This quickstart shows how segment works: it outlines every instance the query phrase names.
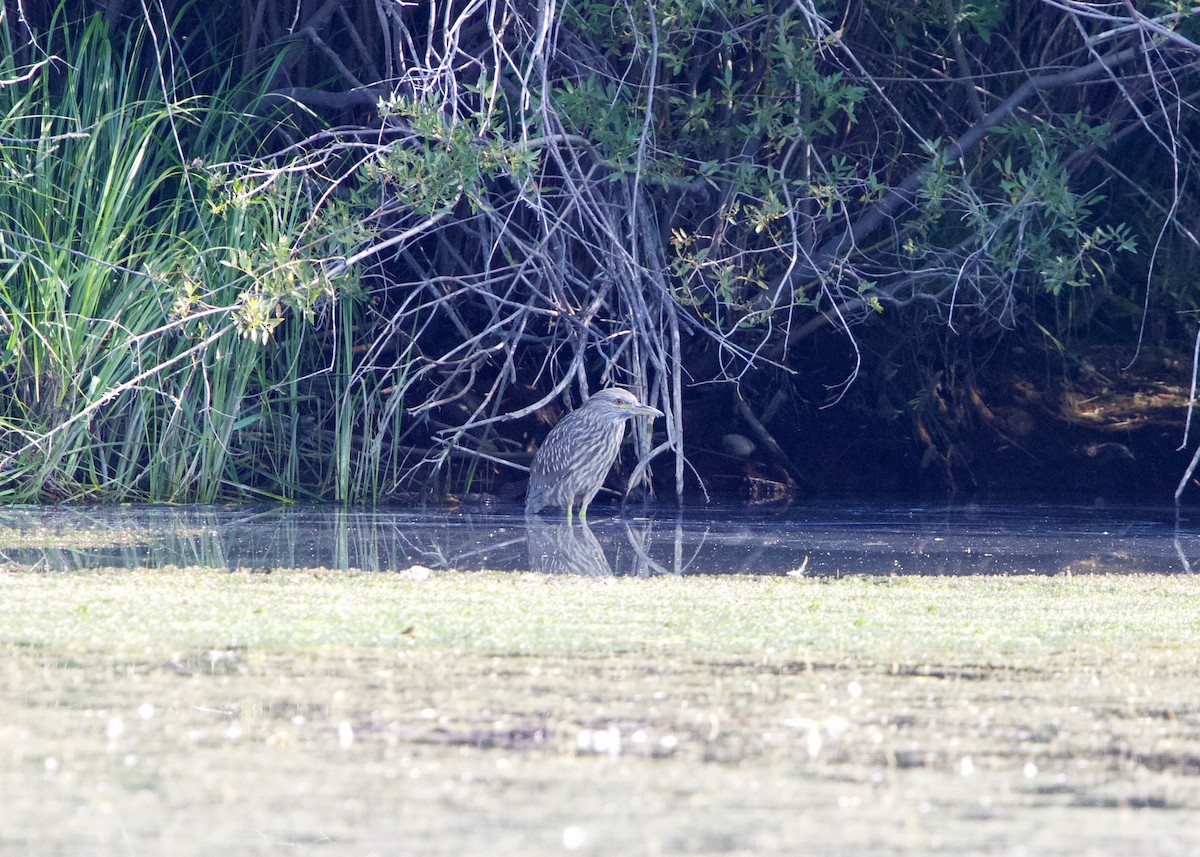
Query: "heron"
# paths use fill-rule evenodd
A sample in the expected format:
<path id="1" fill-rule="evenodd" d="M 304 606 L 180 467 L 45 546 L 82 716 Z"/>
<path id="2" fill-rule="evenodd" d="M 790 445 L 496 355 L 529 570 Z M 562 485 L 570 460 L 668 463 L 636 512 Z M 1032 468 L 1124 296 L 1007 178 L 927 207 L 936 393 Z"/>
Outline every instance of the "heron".
<path id="1" fill-rule="evenodd" d="M 600 489 L 618 454 L 628 419 L 639 416 L 662 417 L 664 412 L 640 402 L 634 394 L 622 388 L 609 388 L 597 392 L 578 408 L 565 416 L 548 434 L 533 458 L 525 509 L 526 515 L 533 515 L 547 507 L 566 507 L 568 523 L 572 520 L 574 507 L 578 504 L 580 521 L 586 522 L 587 507 Z"/>

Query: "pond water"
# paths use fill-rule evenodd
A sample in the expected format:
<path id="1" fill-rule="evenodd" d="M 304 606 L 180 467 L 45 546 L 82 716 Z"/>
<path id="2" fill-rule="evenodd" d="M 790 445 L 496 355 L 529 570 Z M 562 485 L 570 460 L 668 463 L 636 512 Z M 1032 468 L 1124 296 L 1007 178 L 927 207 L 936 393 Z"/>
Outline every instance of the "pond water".
<path id="1" fill-rule="evenodd" d="M 0 564 L 49 570 L 73 570 L 103 567 L 321 568 L 399 571 L 413 568 L 518 570 L 595 575 L 719 574 L 724 573 L 816 576 L 914 574 L 1190 573 L 1200 567 L 1200 515 L 1185 513 L 1181 519 L 1170 508 L 1101 508 L 1066 506 L 965 506 L 961 507 L 848 505 L 828 508 L 755 509 L 714 507 L 619 516 L 595 509 L 589 526 L 573 525 L 547 514 L 528 524 L 516 505 L 452 510 L 350 510 L 322 506 L 82 507 L 10 508 L 0 511 Z"/>

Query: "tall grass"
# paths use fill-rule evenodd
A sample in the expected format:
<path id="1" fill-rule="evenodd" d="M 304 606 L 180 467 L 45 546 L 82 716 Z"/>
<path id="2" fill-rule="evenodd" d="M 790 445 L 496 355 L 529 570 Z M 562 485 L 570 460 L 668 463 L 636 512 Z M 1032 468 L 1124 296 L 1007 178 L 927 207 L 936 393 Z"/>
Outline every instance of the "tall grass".
<path id="1" fill-rule="evenodd" d="M 233 109 L 234 93 L 178 98 L 159 87 L 160 78 L 136 41 L 114 48 L 104 27 L 97 23 L 58 33 L 63 55 L 35 69 L 18 67 L 8 43 L 0 62 L 0 268 L 0 500 L 73 499 L 208 501 L 230 495 L 319 496 L 332 487 L 346 500 L 353 493 L 348 454 L 333 458 L 332 472 L 319 453 L 322 425 L 339 404 L 299 379 L 327 372 L 348 376 L 342 355 L 329 364 L 325 339 L 352 336 L 352 328 L 333 325 L 319 338 L 303 317 L 334 294 L 292 242 L 311 213 L 307 189 L 298 182 L 278 181 L 271 191 L 238 200 L 213 183 L 204 163 L 235 163 L 246 140 L 262 139 L 262 124 Z M 271 335 L 292 307 L 301 311 L 288 321 L 292 334 L 279 342 Z M 350 427 L 337 421 L 334 444 L 348 448 Z M 333 353 L 352 353 L 345 341 Z"/>

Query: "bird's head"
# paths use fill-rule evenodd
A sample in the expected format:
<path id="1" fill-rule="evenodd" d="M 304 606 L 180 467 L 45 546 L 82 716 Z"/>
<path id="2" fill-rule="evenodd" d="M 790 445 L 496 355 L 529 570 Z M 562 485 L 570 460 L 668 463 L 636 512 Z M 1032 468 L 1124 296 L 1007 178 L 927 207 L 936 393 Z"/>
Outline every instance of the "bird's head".
<path id="1" fill-rule="evenodd" d="M 584 405 L 590 409 L 594 408 L 612 416 L 616 418 L 631 418 L 637 416 L 651 416 L 660 417 L 664 416 L 663 412 L 651 406 L 639 402 L 634 394 L 621 388 L 608 388 L 595 393 Z"/>

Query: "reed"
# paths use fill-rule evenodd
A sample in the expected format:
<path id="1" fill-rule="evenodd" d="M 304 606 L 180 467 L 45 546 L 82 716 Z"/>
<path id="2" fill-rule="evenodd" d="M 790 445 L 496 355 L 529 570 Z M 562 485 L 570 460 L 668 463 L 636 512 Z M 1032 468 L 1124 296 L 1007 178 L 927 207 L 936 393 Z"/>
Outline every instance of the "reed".
<path id="1" fill-rule="evenodd" d="M 116 47 L 98 21 L 83 28 L 61 27 L 54 35 L 66 58 L 23 68 L 8 43 L 0 62 L 0 130 L 0 358 L 0 501 L 51 499 L 209 501 L 228 496 L 321 496 L 331 487 L 345 500 L 379 488 L 351 475 L 350 422 L 332 419 L 354 405 L 344 380 L 353 354 L 350 307 L 340 314 L 348 322 L 320 327 L 317 309 L 336 305 L 338 295 L 313 256 L 327 236 L 299 245 L 295 237 L 312 230 L 313 189 L 300 181 L 278 180 L 267 193 L 238 194 L 237 175 L 205 167 L 247 159 L 246 141 L 269 138 L 272 129 L 251 111 L 233 106 L 253 98 L 228 86 L 206 97 L 165 91 L 153 54 L 135 39 Z M 319 455 L 324 424 L 334 425 L 337 454 L 332 470 Z M 288 337 L 274 336 L 285 322 Z"/>

